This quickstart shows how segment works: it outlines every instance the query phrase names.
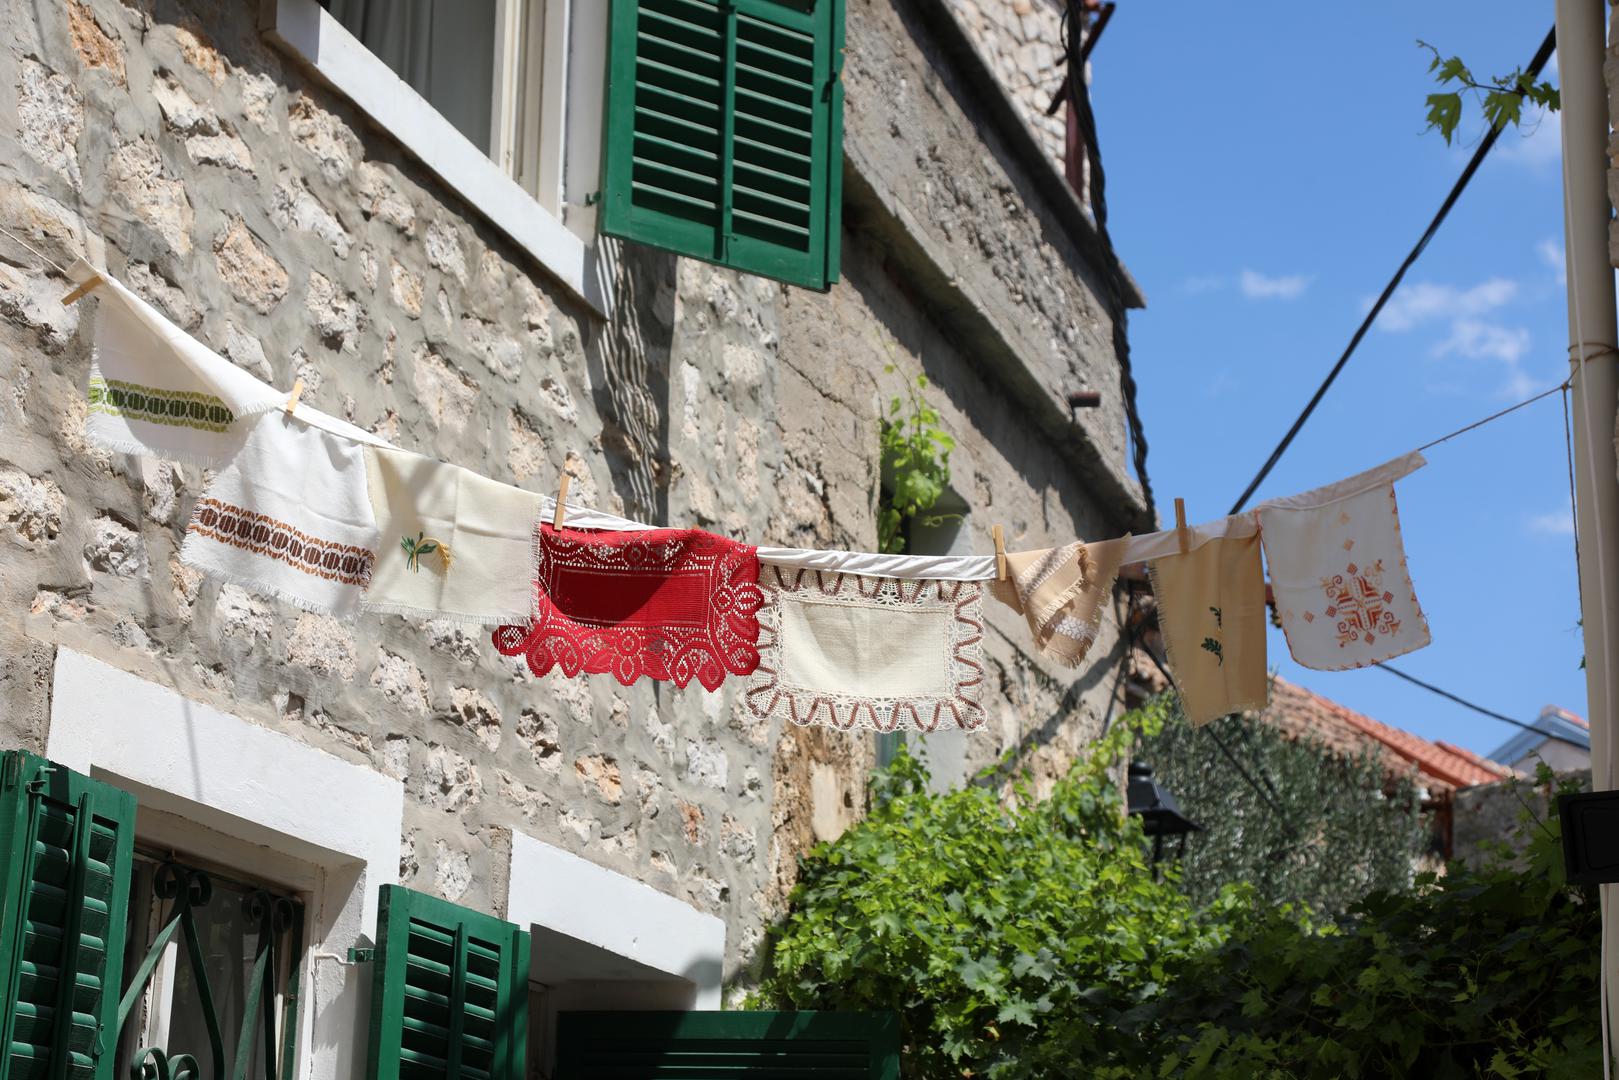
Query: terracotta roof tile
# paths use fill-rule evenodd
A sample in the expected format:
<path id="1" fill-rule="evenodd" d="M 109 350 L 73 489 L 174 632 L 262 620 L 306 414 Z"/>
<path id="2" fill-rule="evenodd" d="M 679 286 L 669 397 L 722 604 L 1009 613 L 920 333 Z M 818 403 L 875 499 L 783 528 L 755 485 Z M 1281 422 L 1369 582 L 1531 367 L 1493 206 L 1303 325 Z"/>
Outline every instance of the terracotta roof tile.
<path id="1" fill-rule="evenodd" d="M 1407 775 L 1412 767 L 1421 774 L 1421 782 L 1435 794 L 1447 793 L 1457 788 L 1492 782 L 1512 774 L 1510 770 L 1469 751 L 1446 744 L 1434 742 L 1367 717 L 1277 676 L 1273 683 L 1270 706 L 1261 718 L 1295 737 L 1309 736 L 1336 752 L 1355 755 L 1370 749 L 1381 749 L 1386 771 L 1392 776 Z"/>

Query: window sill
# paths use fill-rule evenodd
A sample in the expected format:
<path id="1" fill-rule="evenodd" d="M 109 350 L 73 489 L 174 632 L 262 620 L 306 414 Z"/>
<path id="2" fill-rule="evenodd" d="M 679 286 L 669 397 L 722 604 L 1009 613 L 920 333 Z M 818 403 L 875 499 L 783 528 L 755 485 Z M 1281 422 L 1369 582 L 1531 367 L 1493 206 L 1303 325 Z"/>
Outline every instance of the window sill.
<path id="1" fill-rule="evenodd" d="M 371 119 L 552 276 L 602 318 L 610 317 L 612 304 L 610 252 L 571 230 L 523 189 L 314 0 L 263 0 L 262 28 L 269 40 L 307 65 Z"/>

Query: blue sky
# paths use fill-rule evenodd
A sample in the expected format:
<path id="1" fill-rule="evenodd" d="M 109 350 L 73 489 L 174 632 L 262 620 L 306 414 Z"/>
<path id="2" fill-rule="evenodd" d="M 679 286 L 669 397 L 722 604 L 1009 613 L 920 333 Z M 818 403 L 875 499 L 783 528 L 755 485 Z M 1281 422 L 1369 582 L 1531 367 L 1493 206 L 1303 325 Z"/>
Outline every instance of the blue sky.
<path id="1" fill-rule="evenodd" d="M 1528 61 L 1551 23 L 1551 6 L 1433 0 L 1427 3 L 1170 5 L 1123 2 L 1093 54 L 1093 82 L 1115 244 L 1149 299 L 1129 326 L 1154 486 L 1166 521 L 1179 494 L 1196 521 L 1223 515 L 1308 399 L 1459 173 L 1479 136 L 1477 114 L 1456 147 L 1424 129 L 1425 95 L 1433 89 L 1419 37 L 1462 57 L 1480 73 L 1504 73 Z M 1308 489 L 1382 462 L 1559 381 L 1567 368 L 1558 131 L 1555 116 L 1507 133 L 1330 393 L 1256 498 Z M 1562 409 L 1557 395 L 1429 452 L 1429 465 L 1397 487 L 1413 577 L 1433 632 L 1434 644 L 1395 663 L 1420 678 L 1527 722 L 1548 702 L 1587 713 Z M 1273 630 L 1269 660 L 1285 677 L 1385 722 L 1487 753 L 1516 730 L 1462 709 L 1377 670 L 1330 674 L 1298 668 Z"/>

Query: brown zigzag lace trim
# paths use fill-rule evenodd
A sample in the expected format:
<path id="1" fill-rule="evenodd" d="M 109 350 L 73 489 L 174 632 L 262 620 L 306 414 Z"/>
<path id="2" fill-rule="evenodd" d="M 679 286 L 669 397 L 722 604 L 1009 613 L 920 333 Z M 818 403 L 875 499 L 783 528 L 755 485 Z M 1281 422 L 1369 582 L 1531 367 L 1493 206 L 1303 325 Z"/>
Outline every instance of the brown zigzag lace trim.
<path id="1" fill-rule="evenodd" d="M 264 556 L 280 560 L 297 569 L 327 580 L 363 588 L 369 585 L 375 560 L 375 553 L 362 547 L 340 544 L 306 535 L 289 525 L 268 516 L 210 498 L 202 498 L 196 505 L 188 531 Z"/>

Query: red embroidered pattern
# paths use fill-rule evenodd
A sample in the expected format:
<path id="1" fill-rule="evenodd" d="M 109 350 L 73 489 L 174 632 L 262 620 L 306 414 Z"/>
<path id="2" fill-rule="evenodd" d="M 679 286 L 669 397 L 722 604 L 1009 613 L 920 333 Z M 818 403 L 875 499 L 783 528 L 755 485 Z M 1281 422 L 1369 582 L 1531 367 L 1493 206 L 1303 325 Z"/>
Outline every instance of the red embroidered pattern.
<path id="1" fill-rule="evenodd" d="M 760 661 L 744 696 L 750 712 L 759 720 L 781 715 L 798 726 L 820 725 L 842 730 L 866 729 L 884 732 L 911 729 L 928 733 L 942 728 L 975 731 L 984 727 L 987 717 L 979 698 L 985 679 L 982 651 L 982 583 L 944 580 L 906 580 L 768 566 L 765 570 L 766 602 L 760 614 Z M 949 620 L 948 683 L 935 695 L 902 698 L 826 693 L 791 684 L 782 676 L 781 597 L 797 593 L 840 599 L 859 606 L 888 608 L 898 611 L 943 605 L 949 610 L 940 614 Z"/>
<path id="2" fill-rule="evenodd" d="M 187 531 L 263 556 L 279 560 L 303 572 L 345 585 L 368 587 L 376 557 L 373 551 L 357 546 L 340 544 L 310 536 L 277 519 L 212 498 L 201 498 L 196 505 Z"/>
<path id="3" fill-rule="evenodd" d="M 649 530 L 622 532 L 564 529 L 559 532 L 542 522 L 535 530 L 534 616 L 527 625 L 500 626 L 492 634 L 493 645 L 504 655 L 522 655 L 535 675 L 545 675 L 556 665 L 569 677 L 582 673 L 610 673 L 625 686 L 644 676 L 686 686 L 694 677 L 707 690 L 715 691 L 728 674 L 749 675 L 758 664 L 759 609 L 763 601 L 755 548 L 696 530 Z"/>
<path id="4" fill-rule="evenodd" d="M 1359 567 L 1354 563 L 1348 564 L 1345 573 L 1322 578 L 1321 586 L 1329 602 L 1324 615 L 1335 620 L 1339 648 L 1359 642 L 1372 644 L 1378 635 L 1390 636 L 1399 633 L 1401 623 L 1389 607 L 1395 597 L 1383 587 L 1383 560 L 1378 560 L 1371 567 Z"/>

